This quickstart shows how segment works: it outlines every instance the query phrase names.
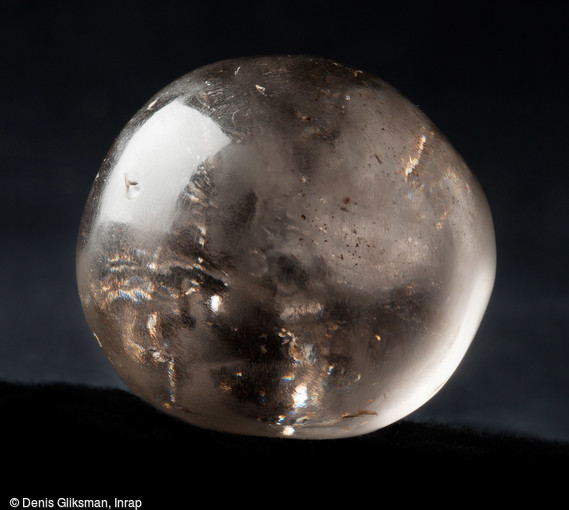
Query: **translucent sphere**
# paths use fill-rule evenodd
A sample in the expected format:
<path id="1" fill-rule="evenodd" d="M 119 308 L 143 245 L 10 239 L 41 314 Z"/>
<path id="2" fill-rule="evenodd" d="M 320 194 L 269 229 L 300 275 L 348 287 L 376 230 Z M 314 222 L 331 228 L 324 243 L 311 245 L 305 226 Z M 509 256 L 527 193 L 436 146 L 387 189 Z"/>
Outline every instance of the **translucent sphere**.
<path id="1" fill-rule="evenodd" d="M 79 291 L 87 321 L 110 363 L 133 392 L 158 408 L 200 427 L 241 434 L 301 438 L 337 438 L 363 434 L 384 427 L 408 415 L 432 397 L 454 372 L 471 343 L 488 303 L 495 276 L 495 240 L 490 210 L 480 185 L 457 153 L 429 119 L 388 84 L 362 70 L 325 59 L 303 56 L 273 56 L 228 60 L 201 68 L 166 86 L 137 113 L 119 135 L 96 178 L 84 212 L 78 241 L 77 268 Z"/>

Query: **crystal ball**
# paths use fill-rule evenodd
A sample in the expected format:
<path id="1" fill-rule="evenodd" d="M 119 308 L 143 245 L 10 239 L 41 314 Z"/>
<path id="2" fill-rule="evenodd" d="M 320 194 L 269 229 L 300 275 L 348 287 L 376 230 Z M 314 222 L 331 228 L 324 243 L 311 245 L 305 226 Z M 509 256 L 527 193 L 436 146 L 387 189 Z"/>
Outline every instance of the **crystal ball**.
<path id="1" fill-rule="evenodd" d="M 495 277 L 495 239 L 490 209 L 479 182 L 444 136 L 420 110 L 385 81 L 355 67 L 320 57 L 286 55 L 225 60 L 196 70 L 166 86 L 137 112 L 118 136 L 94 181 L 81 222 L 77 250 L 78 287 L 86 319 L 106 357 L 131 391 L 155 407 L 199 427 L 244 435 L 316 439 L 339 438 L 369 433 L 404 418 L 428 401 L 453 374 L 471 344 L 488 304 Z"/>

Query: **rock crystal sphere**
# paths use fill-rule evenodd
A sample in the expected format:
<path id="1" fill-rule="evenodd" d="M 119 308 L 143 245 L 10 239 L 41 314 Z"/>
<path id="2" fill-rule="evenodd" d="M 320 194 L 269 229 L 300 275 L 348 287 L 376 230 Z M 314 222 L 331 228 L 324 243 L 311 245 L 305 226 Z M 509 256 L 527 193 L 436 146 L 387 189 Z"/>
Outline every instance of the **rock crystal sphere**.
<path id="1" fill-rule="evenodd" d="M 200 427 L 239 434 L 299 438 L 339 438 L 369 433 L 407 416 L 433 396 L 455 371 L 474 337 L 489 300 L 495 276 L 495 240 L 490 210 L 480 185 L 451 145 L 423 113 L 385 82 L 364 71 L 327 59 L 291 55 L 228 60 L 203 67 L 173 82 L 148 101 L 120 133 L 96 177 L 81 223 L 77 255 L 78 286 L 87 321 L 109 362 L 133 392 L 156 407 Z"/>

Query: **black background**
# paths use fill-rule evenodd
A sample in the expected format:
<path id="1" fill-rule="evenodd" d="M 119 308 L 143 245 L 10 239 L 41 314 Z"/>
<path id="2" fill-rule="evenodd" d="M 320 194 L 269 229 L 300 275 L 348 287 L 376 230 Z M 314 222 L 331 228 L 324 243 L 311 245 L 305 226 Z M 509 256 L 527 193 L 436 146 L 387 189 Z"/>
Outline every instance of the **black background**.
<path id="1" fill-rule="evenodd" d="M 494 214 L 499 264 L 494 292 L 481 328 L 461 366 L 439 394 L 408 418 L 410 422 L 465 426 L 480 430 L 569 442 L 569 280 L 567 268 L 568 236 L 568 130 L 567 31 L 569 11 L 563 2 L 505 3 L 485 2 L 202 2 L 18 2 L 0 3 L 1 73 L 1 214 L 2 222 L 0 335 L 0 380 L 10 383 L 70 383 L 96 387 L 124 388 L 103 357 L 84 322 L 75 284 L 75 244 L 80 217 L 93 179 L 112 141 L 132 115 L 158 90 L 194 68 L 222 59 L 256 54 L 303 53 L 333 58 L 370 71 L 392 84 L 422 109 L 448 137 L 481 181 Z"/>

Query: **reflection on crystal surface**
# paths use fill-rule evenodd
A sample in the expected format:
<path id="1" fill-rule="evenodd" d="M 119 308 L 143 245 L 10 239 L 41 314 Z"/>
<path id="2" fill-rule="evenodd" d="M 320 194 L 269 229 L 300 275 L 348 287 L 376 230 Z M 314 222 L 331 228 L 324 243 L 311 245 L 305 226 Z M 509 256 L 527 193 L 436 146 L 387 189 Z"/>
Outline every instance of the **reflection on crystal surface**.
<path id="1" fill-rule="evenodd" d="M 474 336 L 488 302 L 495 273 L 494 233 L 488 205 L 479 184 L 448 142 L 422 113 L 387 84 L 365 72 L 321 58 L 284 56 L 229 60 L 199 69 L 166 87 L 135 115 L 116 141 L 97 176 L 83 217 L 78 246 L 78 283 L 86 317 L 110 362 L 133 391 L 153 404 L 195 425 L 234 433 L 305 438 L 334 438 L 361 434 L 383 427 L 409 414 L 435 394 L 455 370 Z"/>

